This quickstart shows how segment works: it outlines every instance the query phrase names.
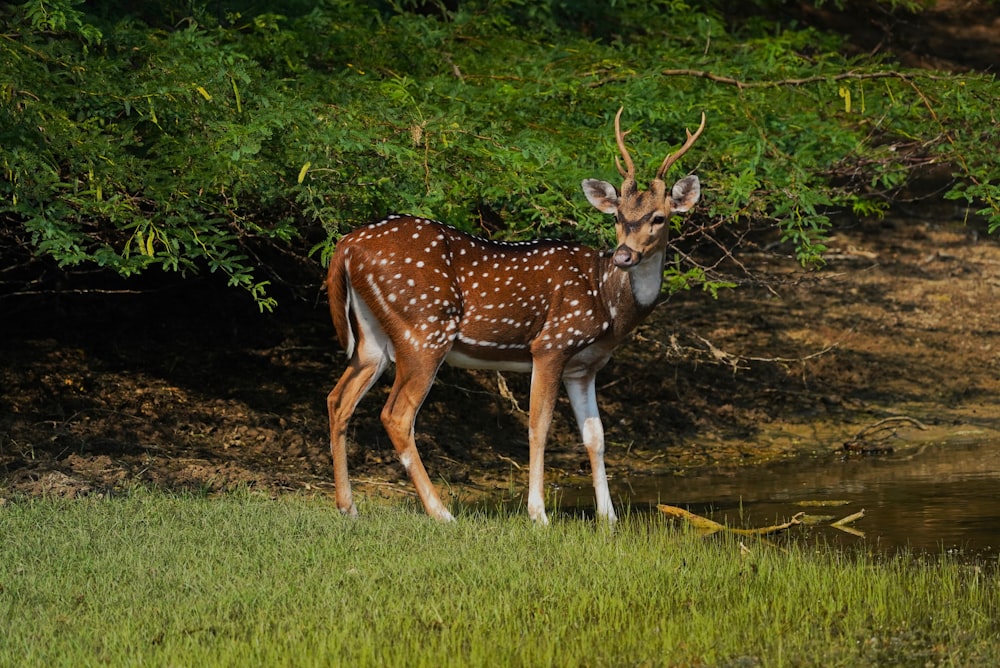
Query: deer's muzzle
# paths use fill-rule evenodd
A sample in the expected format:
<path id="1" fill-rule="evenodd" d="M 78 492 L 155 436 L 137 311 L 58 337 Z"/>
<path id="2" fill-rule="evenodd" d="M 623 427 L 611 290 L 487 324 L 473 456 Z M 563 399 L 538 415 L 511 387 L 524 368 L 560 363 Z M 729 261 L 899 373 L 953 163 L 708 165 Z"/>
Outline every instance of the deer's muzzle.
<path id="1" fill-rule="evenodd" d="M 621 244 L 615 251 L 612 259 L 616 267 L 623 269 L 629 269 L 637 265 L 641 262 L 643 256 L 641 252 L 633 250 L 627 244 Z"/>

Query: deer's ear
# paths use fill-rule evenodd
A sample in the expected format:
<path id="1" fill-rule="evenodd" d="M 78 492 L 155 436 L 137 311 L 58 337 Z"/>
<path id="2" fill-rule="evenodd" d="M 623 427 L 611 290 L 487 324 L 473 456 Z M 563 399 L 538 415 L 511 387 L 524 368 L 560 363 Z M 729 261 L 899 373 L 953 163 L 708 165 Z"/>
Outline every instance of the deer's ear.
<path id="1" fill-rule="evenodd" d="M 687 211 L 695 205 L 700 197 L 700 183 L 697 176 L 692 175 L 684 178 L 675 183 L 672 189 L 671 198 L 671 211 L 674 213 L 682 213 Z"/>
<path id="2" fill-rule="evenodd" d="M 617 213 L 620 201 L 618 193 L 614 186 L 607 182 L 595 179 L 586 179 L 582 181 L 582 188 L 589 202 L 600 211 L 604 213 L 613 215 Z"/>

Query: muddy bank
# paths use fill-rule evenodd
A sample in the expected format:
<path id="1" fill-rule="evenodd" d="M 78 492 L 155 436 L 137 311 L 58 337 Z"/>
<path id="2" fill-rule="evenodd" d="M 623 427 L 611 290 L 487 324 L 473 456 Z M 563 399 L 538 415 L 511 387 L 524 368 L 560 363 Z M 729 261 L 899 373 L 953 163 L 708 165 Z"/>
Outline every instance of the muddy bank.
<path id="1" fill-rule="evenodd" d="M 1000 427 L 995 399 L 1000 381 L 1000 330 L 992 306 L 1000 289 L 1000 246 L 979 227 L 963 222 L 964 211 L 951 210 L 928 217 L 841 223 L 825 268 L 805 272 L 777 248 L 749 245 L 739 258 L 770 285 L 722 292 L 716 300 L 700 292 L 676 294 L 640 328 L 599 377 L 599 400 L 605 419 L 610 475 L 669 475 L 697 467 L 726 467 L 837 450 L 865 427 L 887 417 L 905 415 L 927 427 L 906 423 L 890 436 L 888 445 L 996 436 Z M 287 307 L 272 316 L 256 316 L 252 305 L 221 289 L 190 285 L 135 295 L 78 294 L 12 308 L 0 346 L 0 495 L 108 493 L 138 484 L 213 492 L 244 485 L 272 492 L 332 492 L 324 397 L 343 367 L 323 303 Z M 527 480 L 527 377 L 507 374 L 511 394 L 500 392 L 495 373 L 444 369 L 419 417 L 416 437 L 429 471 L 454 499 L 521 494 Z M 351 433 L 350 468 L 362 494 L 410 494 L 410 487 L 377 418 L 392 376 L 389 372 L 359 407 Z M 561 397 L 547 455 L 548 481 L 562 485 L 590 476 L 567 401 Z"/>

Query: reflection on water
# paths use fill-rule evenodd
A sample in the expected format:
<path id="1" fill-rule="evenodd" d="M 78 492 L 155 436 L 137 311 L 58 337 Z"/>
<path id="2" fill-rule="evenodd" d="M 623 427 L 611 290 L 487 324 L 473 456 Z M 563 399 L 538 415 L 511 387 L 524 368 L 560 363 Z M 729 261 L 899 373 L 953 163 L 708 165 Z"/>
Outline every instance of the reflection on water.
<path id="1" fill-rule="evenodd" d="M 957 552 L 971 556 L 988 556 L 1000 553 L 1000 443 L 934 445 L 880 456 L 799 460 L 755 468 L 744 468 L 686 476 L 622 478 L 613 481 L 612 494 L 638 510 L 661 503 L 683 507 L 731 526 L 756 527 L 787 520 L 798 511 L 840 517 L 865 509 L 865 517 L 850 526 L 866 533 L 863 539 L 830 528 L 810 529 L 810 534 L 841 545 L 866 544 L 887 552 L 905 548 L 927 553 Z M 562 489 L 560 505 L 565 509 L 593 505 L 592 489 Z M 846 504 L 824 507 L 805 503 L 842 501 Z"/>

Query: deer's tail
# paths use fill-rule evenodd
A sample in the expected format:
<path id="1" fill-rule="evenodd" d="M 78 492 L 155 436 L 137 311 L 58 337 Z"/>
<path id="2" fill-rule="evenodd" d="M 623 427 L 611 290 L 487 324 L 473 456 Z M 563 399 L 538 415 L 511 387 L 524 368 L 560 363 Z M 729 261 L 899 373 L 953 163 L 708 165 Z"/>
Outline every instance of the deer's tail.
<path id="1" fill-rule="evenodd" d="M 346 265 L 345 254 L 335 253 L 330 262 L 326 280 L 326 285 L 331 315 L 340 345 L 349 359 L 353 356 L 356 343 L 356 338 L 351 321 L 350 313 L 352 308 L 351 299 L 352 293 L 349 275 Z"/>

